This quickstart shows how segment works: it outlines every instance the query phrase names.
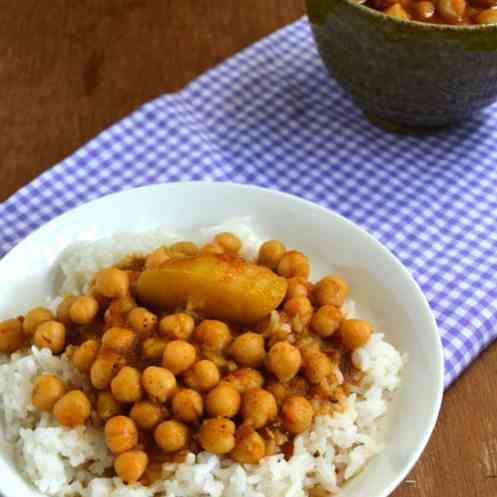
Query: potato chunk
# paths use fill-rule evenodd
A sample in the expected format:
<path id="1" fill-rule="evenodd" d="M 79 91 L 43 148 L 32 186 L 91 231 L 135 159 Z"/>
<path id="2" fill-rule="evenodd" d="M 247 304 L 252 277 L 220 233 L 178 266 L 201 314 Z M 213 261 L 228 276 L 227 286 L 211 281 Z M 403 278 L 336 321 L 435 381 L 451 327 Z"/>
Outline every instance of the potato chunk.
<path id="1" fill-rule="evenodd" d="M 207 317 L 249 324 L 259 321 L 280 305 L 287 291 L 287 279 L 278 276 L 267 268 L 228 256 L 202 255 L 165 262 L 160 268 L 147 270 L 142 273 L 137 282 L 137 293 L 140 301 L 156 307 L 175 308 L 189 303 L 193 308 Z"/>

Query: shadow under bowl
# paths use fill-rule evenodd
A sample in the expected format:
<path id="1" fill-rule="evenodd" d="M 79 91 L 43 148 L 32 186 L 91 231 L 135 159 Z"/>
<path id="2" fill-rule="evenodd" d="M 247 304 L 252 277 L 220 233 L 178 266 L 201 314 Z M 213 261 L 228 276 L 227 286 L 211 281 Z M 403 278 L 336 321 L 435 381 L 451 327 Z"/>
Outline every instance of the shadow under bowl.
<path id="1" fill-rule="evenodd" d="M 364 113 L 375 121 L 385 121 L 413 127 L 432 127 L 448 125 L 464 120 L 497 100 L 497 24 L 477 26 L 450 26 L 407 21 L 388 16 L 350 0 L 306 0 L 310 22 L 320 55 L 332 77 L 347 90 Z"/>

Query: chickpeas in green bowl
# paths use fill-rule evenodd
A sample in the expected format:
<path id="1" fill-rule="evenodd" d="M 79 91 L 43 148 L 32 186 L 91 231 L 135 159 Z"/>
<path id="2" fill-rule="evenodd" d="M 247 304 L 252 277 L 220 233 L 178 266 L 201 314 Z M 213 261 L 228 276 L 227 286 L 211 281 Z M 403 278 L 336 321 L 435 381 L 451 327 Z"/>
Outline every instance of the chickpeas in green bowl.
<path id="1" fill-rule="evenodd" d="M 351 0 L 306 0 L 309 17 L 320 54 L 330 74 L 350 95 L 367 116 L 373 119 L 407 126 L 420 127 L 443 126 L 463 121 L 497 100 L 497 10 L 492 8 L 494 0 L 441 0 L 434 3 L 426 0 L 368 0 L 362 4 Z"/>
<path id="2" fill-rule="evenodd" d="M 400 19 L 449 25 L 485 25 L 497 23 L 497 0 L 356 0 L 357 3 L 364 5 L 384 13 L 389 16 L 400 18 Z"/>

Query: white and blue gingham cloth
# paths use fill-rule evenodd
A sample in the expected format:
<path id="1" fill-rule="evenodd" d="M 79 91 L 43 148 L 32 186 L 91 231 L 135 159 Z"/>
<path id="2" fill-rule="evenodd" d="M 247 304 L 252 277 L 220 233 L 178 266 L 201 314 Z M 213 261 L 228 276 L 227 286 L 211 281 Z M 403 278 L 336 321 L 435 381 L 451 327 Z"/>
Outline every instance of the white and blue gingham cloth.
<path id="1" fill-rule="evenodd" d="M 255 184 L 292 193 L 329 207 L 367 229 L 393 251 L 409 269 L 423 289 L 436 316 L 443 339 L 447 386 L 497 335 L 497 105 L 459 127 L 420 137 L 392 135 L 370 125 L 334 81 L 329 79 L 314 46 L 307 19 L 302 19 L 233 57 L 190 84 L 184 91 L 155 99 L 103 133 L 0 205 L 0 250 L 2 254 L 37 227 L 70 208 L 107 193 L 150 183 L 186 180 L 221 180 Z"/>

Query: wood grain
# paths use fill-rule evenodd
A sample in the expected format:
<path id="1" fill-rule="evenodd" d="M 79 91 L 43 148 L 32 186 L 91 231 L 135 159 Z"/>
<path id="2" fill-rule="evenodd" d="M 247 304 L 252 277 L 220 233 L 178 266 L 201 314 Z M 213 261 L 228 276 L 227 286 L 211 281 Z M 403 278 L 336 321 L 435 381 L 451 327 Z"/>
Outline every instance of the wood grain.
<path id="1" fill-rule="evenodd" d="M 469 368 L 445 394 L 442 410 L 437 426 L 428 446 L 418 463 L 407 479 L 416 482 L 410 485 L 404 482 L 393 495 L 397 497 L 495 497 L 497 492 L 497 398 L 495 391 L 497 384 L 497 346 L 488 348 L 473 365 Z"/>
<path id="2" fill-rule="evenodd" d="M 0 37 L 0 118 L 3 131 L 0 135 L 0 170 L 1 174 L 0 201 L 47 168 L 62 159 L 95 135 L 143 103 L 163 93 L 177 91 L 199 74 L 262 37 L 304 14 L 303 0 L 261 0 L 236 2 L 232 0 L 79 0 L 74 2 L 66 0 L 0 0 L 0 19 L 3 27 Z"/>
<path id="3" fill-rule="evenodd" d="M 6 198 L 34 177 L 69 154 L 99 132 L 143 103 L 163 93 L 177 91 L 198 75 L 253 42 L 303 15 L 304 0 L 80 0 L 76 2 L 64 0 L 0 0 L 0 121 L 2 125 L 0 136 L 0 201 Z M 394 497 L 496 497 L 497 490 L 497 346 L 487 351 L 446 394 L 440 420 L 427 449 L 413 471 L 394 493 Z"/>

